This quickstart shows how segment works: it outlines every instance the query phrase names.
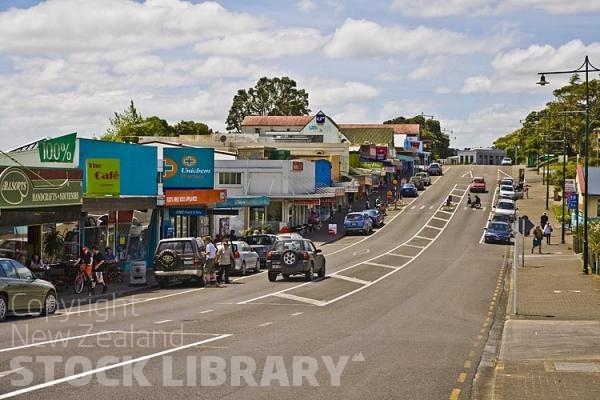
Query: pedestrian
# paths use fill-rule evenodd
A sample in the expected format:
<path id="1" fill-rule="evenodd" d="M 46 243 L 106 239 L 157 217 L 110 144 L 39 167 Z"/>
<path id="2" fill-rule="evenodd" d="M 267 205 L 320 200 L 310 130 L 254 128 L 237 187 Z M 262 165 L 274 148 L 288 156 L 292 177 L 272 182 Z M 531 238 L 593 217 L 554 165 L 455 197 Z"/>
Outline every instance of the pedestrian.
<path id="1" fill-rule="evenodd" d="M 205 246 L 205 250 L 204 254 L 206 259 L 204 269 L 204 280 L 206 285 L 213 285 L 217 287 L 221 287 L 220 286 L 217 281 L 216 276 L 215 262 L 216 260 L 217 250 L 210 236 L 205 236 L 203 239 Z"/>
<path id="2" fill-rule="evenodd" d="M 548 222 L 548 216 L 546 212 L 544 212 L 542 216 L 540 218 L 540 227 L 544 227 L 547 222 Z"/>
<path id="3" fill-rule="evenodd" d="M 550 245 L 551 239 L 551 235 L 553 231 L 553 228 L 549 221 L 548 221 L 544 227 L 543 232 L 543 233 L 546 238 L 546 242 L 549 246 Z"/>
<path id="4" fill-rule="evenodd" d="M 370 202 L 369 198 L 367 198 L 365 204 L 365 209 L 370 209 Z"/>
<path id="5" fill-rule="evenodd" d="M 236 240 L 237 240 L 237 236 L 234 229 L 233 228 L 230 232 L 229 236 L 229 240 L 233 241 Z"/>
<path id="6" fill-rule="evenodd" d="M 92 288 L 92 293 L 93 293 L 95 285 L 100 284 L 104 287 L 103 288 L 102 293 L 106 293 L 108 289 L 107 285 L 104 280 L 103 273 L 104 265 L 105 261 L 104 256 L 99 250 L 98 246 L 94 245 L 92 248 L 92 262 L 93 278 L 94 284 Z"/>
<path id="7" fill-rule="evenodd" d="M 231 283 L 229 276 L 229 272 L 235 264 L 235 256 L 228 240 L 224 240 L 221 247 L 218 251 L 216 261 L 219 267 L 219 271 L 217 277 L 217 283 Z"/>
<path id="8" fill-rule="evenodd" d="M 82 248 L 80 255 L 78 259 L 75 263 L 75 265 L 79 265 L 80 270 L 85 274 L 87 280 L 88 286 L 88 296 L 92 296 L 93 287 L 94 285 L 92 277 L 92 254 L 89 250 L 88 246 L 84 245 Z"/>
<path id="9" fill-rule="evenodd" d="M 540 226 L 539 225 L 534 229 L 533 234 L 533 245 L 531 251 L 531 253 L 533 253 L 535 248 L 539 247 L 538 251 L 541 255 L 542 249 L 543 232 Z"/>
<path id="10" fill-rule="evenodd" d="M 468 194 L 467 203 L 468 208 L 470 205 L 471 207 L 472 201 L 470 194 Z"/>

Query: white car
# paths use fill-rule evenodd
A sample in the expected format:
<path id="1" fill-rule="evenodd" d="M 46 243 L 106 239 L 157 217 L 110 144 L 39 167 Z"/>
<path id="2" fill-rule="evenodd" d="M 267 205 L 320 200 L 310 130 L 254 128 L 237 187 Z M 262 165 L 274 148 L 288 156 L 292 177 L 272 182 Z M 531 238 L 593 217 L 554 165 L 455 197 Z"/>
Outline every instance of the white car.
<path id="1" fill-rule="evenodd" d="M 509 157 L 504 157 L 501 161 L 501 165 L 505 166 L 510 165 L 512 165 L 512 159 Z"/>
<path id="2" fill-rule="evenodd" d="M 258 273 L 261 267 L 260 262 L 260 258 L 257 252 L 252 249 L 249 244 L 244 241 L 232 241 L 231 244 L 235 259 L 235 266 L 230 269 L 230 273 L 238 273 L 241 275 L 246 275 L 248 269 L 251 269 Z M 223 246 L 219 242 L 216 247 L 219 249 Z"/>
<path id="3" fill-rule="evenodd" d="M 516 195 L 515 192 L 514 187 L 511 185 L 504 185 L 504 184 L 500 186 L 499 195 L 499 197 L 502 198 L 514 200 Z"/>
<path id="4" fill-rule="evenodd" d="M 514 179 L 511 177 L 504 177 L 506 178 L 502 178 L 500 182 L 500 185 L 508 185 L 514 187 Z"/>
<path id="5" fill-rule="evenodd" d="M 516 203 L 514 200 L 500 198 L 496 205 L 493 209 L 494 216 L 500 216 L 504 219 L 508 220 L 512 222 L 516 219 L 516 214 L 517 210 Z"/>

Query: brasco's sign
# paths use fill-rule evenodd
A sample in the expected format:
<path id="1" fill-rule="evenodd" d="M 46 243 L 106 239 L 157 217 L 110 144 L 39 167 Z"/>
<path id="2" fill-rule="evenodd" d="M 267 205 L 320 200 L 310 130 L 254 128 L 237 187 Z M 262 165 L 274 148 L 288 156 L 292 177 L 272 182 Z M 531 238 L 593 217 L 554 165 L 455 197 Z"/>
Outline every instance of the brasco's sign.
<path id="1" fill-rule="evenodd" d="M 80 179 L 76 180 L 69 179 L 65 171 L 54 171 L 50 172 L 37 170 L 33 171 L 15 167 L 9 167 L 0 172 L 0 208 L 25 208 L 46 207 L 70 205 L 78 205 L 82 204 L 82 199 L 81 174 L 78 173 Z"/>

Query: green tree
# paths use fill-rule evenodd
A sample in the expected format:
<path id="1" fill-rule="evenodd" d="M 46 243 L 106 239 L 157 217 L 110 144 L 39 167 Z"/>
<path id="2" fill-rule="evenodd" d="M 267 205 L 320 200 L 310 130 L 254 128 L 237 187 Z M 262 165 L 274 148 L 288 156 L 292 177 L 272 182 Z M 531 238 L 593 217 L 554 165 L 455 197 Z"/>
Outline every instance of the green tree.
<path id="1" fill-rule="evenodd" d="M 450 148 L 450 137 L 441 131 L 440 122 L 432 118 L 427 120 L 423 115 L 418 115 L 409 119 L 402 116 L 397 117 L 391 120 L 384 121 L 384 124 L 420 124 L 420 134 L 423 141 L 428 144 L 427 148 L 432 154 L 433 159 L 439 159 L 448 157 L 452 155 L 452 151 Z"/>
<path id="2" fill-rule="evenodd" d="M 278 78 L 277 77 L 270 79 L 266 77 L 262 77 L 257 81 L 256 86 L 247 90 L 240 89 L 235 96 L 226 121 L 227 129 L 239 132 L 241 131 L 241 124 L 244 118 L 251 115 L 262 116 L 295 116 L 308 115 L 310 111 L 308 97 L 308 93 L 303 89 L 298 89 L 295 81 L 287 77 Z"/>
<path id="3" fill-rule="evenodd" d="M 174 126 L 174 130 L 177 135 L 208 135 L 212 133 L 212 131 L 206 124 L 192 121 L 184 121 L 182 120 Z"/>
<path id="4" fill-rule="evenodd" d="M 132 99 L 129 105 L 121 114 L 115 112 L 113 118 L 110 118 L 110 122 L 111 126 L 104 135 L 100 136 L 100 140 L 123 142 L 137 142 L 134 137 L 140 135 L 144 121 L 143 117 L 138 112 Z"/>

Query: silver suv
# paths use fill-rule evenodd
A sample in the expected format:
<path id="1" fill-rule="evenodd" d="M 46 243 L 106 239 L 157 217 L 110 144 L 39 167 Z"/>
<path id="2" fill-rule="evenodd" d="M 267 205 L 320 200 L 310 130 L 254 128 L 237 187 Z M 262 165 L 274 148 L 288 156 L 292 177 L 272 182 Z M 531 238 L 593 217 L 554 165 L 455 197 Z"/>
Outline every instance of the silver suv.
<path id="1" fill-rule="evenodd" d="M 201 286 L 204 284 L 203 273 L 203 269 L 205 258 L 202 253 L 205 249 L 204 243 L 200 238 L 190 237 L 180 238 L 163 239 L 159 241 L 155 253 L 153 264 L 153 272 L 156 280 L 160 287 L 164 287 L 173 281 L 197 281 Z"/>

